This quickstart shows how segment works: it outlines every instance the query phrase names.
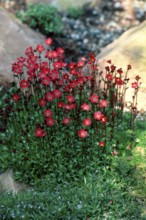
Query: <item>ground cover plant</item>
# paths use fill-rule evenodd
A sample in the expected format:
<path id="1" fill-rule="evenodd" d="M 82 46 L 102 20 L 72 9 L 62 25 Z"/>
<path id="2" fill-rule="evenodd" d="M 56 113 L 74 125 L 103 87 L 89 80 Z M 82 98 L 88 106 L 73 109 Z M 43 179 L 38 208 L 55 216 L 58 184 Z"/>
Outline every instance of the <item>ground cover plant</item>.
<path id="1" fill-rule="evenodd" d="M 135 166 L 128 163 L 127 160 L 135 146 L 135 138 L 134 131 L 137 112 L 137 96 L 140 85 L 140 77 L 136 76 L 134 81 L 129 84 L 133 89 L 133 95 L 132 102 L 129 103 L 129 113 L 124 113 L 124 99 L 127 89 L 129 80 L 128 76 L 128 72 L 131 68 L 130 63 L 125 74 L 121 68 L 115 67 L 109 59 L 105 68 L 105 74 L 98 69 L 98 63 L 93 52 L 87 59 L 83 58 L 76 63 L 73 62 L 68 65 L 65 61 L 65 56 L 63 48 L 52 49 L 53 42 L 51 38 L 47 38 L 44 45 L 37 45 L 35 49 L 31 47 L 27 48 L 24 57 L 19 57 L 16 62 L 12 64 L 12 70 L 14 74 L 15 82 L 13 86 L 7 94 L 1 98 L 0 108 L 1 126 L 1 131 L 0 166 L 1 172 L 11 167 L 15 173 L 15 178 L 32 185 L 36 191 L 33 191 L 13 197 L 9 200 L 9 194 L 3 196 L 1 201 L 5 201 L 4 205 L 1 204 L 2 219 L 7 219 L 7 215 L 13 218 L 23 218 L 21 208 L 26 208 L 28 212 L 24 218 L 36 217 L 42 219 L 44 215 L 51 219 L 55 216 L 55 219 L 98 219 L 113 218 L 136 219 L 140 216 L 144 201 L 143 197 L 139 199 L 131 193 L 137 182 L 135 175 Z M 42 205 L 40 211 L 36 212 L 36 207 L 42 201 Z M 36 194 L 36 206 L 31 202 Z M 30 207 L 26 206 L 29 198 L 30 202 Z M 47 200 L 44 194 L 48 195 L 49 192 L 50 196 Z M 49 203 L 55 200 L 56 204 Z M 20 201 L 25 201 L 21 206 Z M 50 193 L 51 189 L 54 193 L 54 195 Z M 128 210 L 128 204 L 132 204 Z M 9 209 L 4 209 L 8 205 Z M 31 212 L 34 208 L 35 212 Z"/>
<path id="2" fill-rule="evenodd" d="M 27 24 L 32 28 L 36 30 L 39 30 L 41 33 L 46 35 L 51 34 L 57 34 L 61 33 L 62 24 L 61 19 L 61 17 L 58 12 L 56 8 L 52 6 L 43 4 L 39 3 L 41 4 L 32 4 L 28 5 L 28 7 L 25 12 L 20 11 L 16 13 L 17 15 L 23 22 Z"/>

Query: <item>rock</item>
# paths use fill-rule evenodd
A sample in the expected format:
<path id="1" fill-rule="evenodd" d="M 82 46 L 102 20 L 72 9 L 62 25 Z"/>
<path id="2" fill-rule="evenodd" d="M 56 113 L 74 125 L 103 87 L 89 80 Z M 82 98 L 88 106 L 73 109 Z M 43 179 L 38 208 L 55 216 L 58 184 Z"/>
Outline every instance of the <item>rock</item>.
<path id="1" fill-rule="evenodd" d="M 141 77 L 142 84 L 140 90 L 139 89 L 138 102 L 138 108 L 141 109 L 141 108 L 146 109 L 146 43 L 145 45 L 146 39 L 146 21 L 141 24 L 127 31 L 120 37 L 112 43 L 102 50 L 102 52 L 96 57 L 99 61 L 99 65 L 102 70 L 104 66 L 107 66 L 106 60 L 112 60 L 112 63 L 118 67 L 126 70 L 128 64 L 132 64 L 132 68 L 129 72 L 129 75 L 128 75 L 132 82 L 136 81 L 135 80 L 135 76 L 138 75 Z M 128 101 L 132 95 L 133 93 L 133 89 L 131 88 L 131 84 L 128 86 L 130 87 L 127 92 L 126 100 Z"/>
<path id="2" fill-rule="evenodd" d="M 5 10 L 4 8 L 0 7 L 0 36 L 0 85 L 6 85 L 11 82 L 13 81 L 13 76 L 11 70 L 11 63 L 15 62 L 16 58 L 20 57 L 18 56 L 23 56 L 25 51 L 27 47 L 32 46 L 36 46 L 36 44 L 40 44 L 44 41 L 44 37 L 40 34 L 35 32 L 29 28 L 19 20 L 12 14 Z"/>
<path id="3" fill-rule="evenodd" d="M 56 7 L 60 10 L 65 10 L 69 8 L 70 7 L 74 7 L 76 8 L 81 7 L 85 4 L 90 3 L 91 6 L 95 6 L 99 5 L 101 0 L 73 0 L 75 1 L 71 0 L 26 0 L 27 5 L 28 4 L 33 3 L 37 4 L 39 3 L 50 4 Z"/>
<path id="4" fill-rule="evenodd" d="M 19 192 L 24 190 L 28 190 L 32 189 L 32 187 L 28 185 L 14 180 L 13 178 L 13 174 L 12 169 L 8 169 L 8 170 L 0 175 L 0 194 L 6 192 L 18 193 Z"/>

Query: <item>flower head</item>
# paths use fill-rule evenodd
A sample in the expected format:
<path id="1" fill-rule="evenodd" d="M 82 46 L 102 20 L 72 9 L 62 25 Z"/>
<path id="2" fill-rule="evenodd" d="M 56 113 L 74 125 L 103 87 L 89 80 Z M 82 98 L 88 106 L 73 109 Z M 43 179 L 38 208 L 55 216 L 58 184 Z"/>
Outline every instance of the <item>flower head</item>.
<path id="1" fill-rule="evenodd" d="M 81 105 L 81 108 L 85 111 L 89 111 L 90 109 L 90 105 L 85 103 Z"/>
<path id="2" fill-rule="evenodd" d="M 72 119 L 69 118 L 64 118 L 62 122 L 64 125 L 70 124 L 70 120 Z"/>
<path id="3" fill-rule="evenodd" d="M 134 82 L 133 84 L 132 82 L 132 88 L 136 88 L 134 89 L 138 88 L 138 82 Z"/>
<path id="4" fill-rule="evenodd" d="M 46 131 L 45 133 L 44 130 L 40 128 L 37 128 L 35 131 L 36 138 L 37 137 L 44 137 L 46 135 Z"/>
<path id="5" fill-rule="evenodd" d="M 94 119 L 99 121 L 103 118 L 103 114 L 99 111 L 98 112 L 94 112 Z"/>
<path id="6" fill-rule="evenodd" d="M 41 97 L 38 101 L 38 104 L 42 107 L 46 105 L 46 99 L 42 98 Z"/>
<path id="7" fill-rule="evenodd" d="M 20 100 L 20 96 L 17 94 L 13 94 L 12 97 L 13 101 L 15 101 L 15 102 L 19 100 Z"/>
<path id="8" fill-rule="evenodd" d="M 87 137 L 88 133 L 86 130 L 82 129 L 78 131 L 78 135 L 80 138 L 84 138 Z"/>
<path id="9" fill-rule="evenodd" d="M 52 111 L 49 109 L 45 110 L 44 111 L 44 116 L 47 117 L 51 117 L 52 115 Z"/>
<path id="10" fill-rule="evenodd" d="M 55 122 L 55 120 L 53 118 L 49 117 L 47 118 L 46 119 L 46 124 L 49 126 L 53 126 Z"/>
<path id="11" fill-rule="evenodd" d="M 99 107 L 106 108 L 108 105 L 108 101 L 106 100 L 102 100 L 103 101 L 100 101 L 99 105 L 101 106 Z"/>
<path id="12" fill-rule="evenodd" d="M 20 85 L 20 87 L 24 89 L 24 88 L 28 88 L 29 86 L 29 84 L 27 80 L 23 80 L 19 83 Z"/>
<path id="13" fill-rule="evenodd" d="M 99 96 L 95 94 L 92 94 L 89 99 L 92 103 L 97 103 L 99 99 Z"/>
<path id="14" fill-rule="evenodd" d="M 85 126 L 90 126 L 91 124 L 92 123 L 90 118 L 87 118 L 83 120 L 82 124 Z"/>
<path id="15" fill-rule="evenodd" d="M 51 45 L 53 42 L 52 38 L 47 38 L 45 41 L 46 46 L 47 45 Z"/>

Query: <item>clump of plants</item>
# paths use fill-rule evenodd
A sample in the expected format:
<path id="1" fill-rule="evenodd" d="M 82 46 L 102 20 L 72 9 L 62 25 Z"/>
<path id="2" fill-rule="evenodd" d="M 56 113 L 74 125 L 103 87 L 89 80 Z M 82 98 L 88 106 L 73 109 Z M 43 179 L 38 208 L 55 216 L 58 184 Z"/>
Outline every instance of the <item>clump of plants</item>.
<path id="1" fill-rule="evenodd" d="M 49 33 L 55 34 L 53 33 L 57 34 L 61 33 L 62 25 L 61 17 L 58 12 L 56 8 L 52 6 L 43 4 L 39 3 L 41 4 L 30 4 L 25 12 L 18 12 L 17 15 L 23 22 L 27 24 L 32 28 L 36 30 L 38 30 L 42 33 L 46 35 L 51 34 Z"/>
<path id="2" fill-rule="evenodd" d="M 44 45 L 37 45 L 35 49 L 31 47 L 27 48 L 24 57 L 19 57 L 16 62 L 12 64 L 12 70 L 14 74 L 15 84 L 1 104 L 2 134 L 2 146 L 0 150 L 1 169 L 4 170 L 11 167 L 15 172 L 17 179 L 33 184 L 48 174 L 50 179 L 56 179 L 59 183 L 63 179 L 67 181 L 79 180 L 88 173 L 95 173 L 98 166 L 105 167 L 111 165 L 112 157 L 121 155 L 127 153 L 133 146 L 134 136 L 134 122 L 137 112 L 137 96 L 140 84 L 140 77 L 136 76 L 135 80 L 132 84 L 133 92 L 133 98 L 130 104 L 129 123 L 125 125 L 124 118 L 124 99 L 129 79 L 128 72 L 131 68 L 130 63 L 125 74 L 121 68 L 117 68 L 109 59 L 105 68 L 105 73 L 100 71 L 94 53 L 91 53 L 88 59 L 83 58 L 76 63 L 74 62 L 67 64 L 64 59 L 65 57 L 63 48 L 51 49 L 53 42 L 51 38 L 47 38 Z M 127 135 L 129 139 L 128 146 L 123 146 L 120 137 L 121 134 Z"/>
<path id="3" fill-rule="evenodd" d="M 83 15 L 84 13 L 84 11 L 82 7 L 77 7 L 79 8 L 73 7 L 69 7 L 67 11 L 68 16 L 76 19 L 77 18 Z"/>

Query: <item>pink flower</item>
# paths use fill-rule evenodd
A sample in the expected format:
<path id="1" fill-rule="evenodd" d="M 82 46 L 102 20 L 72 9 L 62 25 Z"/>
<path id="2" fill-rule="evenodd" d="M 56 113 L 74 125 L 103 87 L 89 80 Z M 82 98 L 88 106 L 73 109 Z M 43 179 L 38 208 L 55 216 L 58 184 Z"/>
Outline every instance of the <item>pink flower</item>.
<path id="1" fill-rule="evenodd" d="M 12 97 L 13 101 L 15 101 L 15 102 L 19 100 L 20 98 L 21 97 L 17 94 L 13 94 Z"/>
<path id="2" fill-rule="evenodd" d="M 134 89 L 138 88 L 138 82 L 134 82 L 133 84 L 132 82 L 132 88 L 136 88 Z"/>
<path id="3" fill-rule="evenodd" d="M 100 121 L 102 119 L 103 115 L 99 110 L 98 112 L 94 112 L 94 118 L 95 120 L 99 120 Z"/>
<path id="4" fill-rule="evenodd" d="M 50 77 L 46 76 L 42 79 L 42 84 L 48 86 L 51 81 Z"/>
<path id="5" fill-rule="evenodd" d="M 102 147 L 106 146 L 105 145 L 105 142 L 99 142 L 99 146 Z"/>
<path id="6" fill-rule="evenodd" d="M 92 103 L 97 103 L 99 99 L 99 96 L 95 94 L 92 94 L 89 99 Z"/>
<path id="7" fill-rule="evenodd" d="M 102 100 L 103 101 L 100 101 L 99 105 L 101 106 L 99 107 L 106 108 L 108 105 L 108 101 L 106 100 Z"/>
<path id="8" fill-rule="evenodd" d="M 65 103 L 63 102 L 58 102 L 57 105 L 59 108 L 64 108 L 65 107 Z"/>
<path id="9" fill-rule="evenodd" d="M 73 103 L 75 100 L 75 99 L 72 95 L 68 95 L 67 97 L 66 95 L 66 99 L 69 103 Z"/>
<path id="10" fill-rule="evenodd" d="M 44 51 L 44 46 L 42 45 L 37 45 L 36 50 L 40 53 Z"/>
<path id="11" fill-rule="evenodd" d="M 113 75 L 108 73 L 106 76 L 107 80 L 111 81 L 113 79 Z"/>
<path id="12" fill-rule="evenodd" d="M 45 110 L 44 111 L 44 116 L 47 117 L 51 117 L 52 115 L 52 111 L 49 109 Z"/>
<path id="13" fill-rule="evenodd" d="M 46 119 L 46 124 L 49 126 L 53 126 L 55 122 L 55 120 L 53 118 L 49 117 L 47 118 Z"/>
<path id="14" fill-rule="evenodd" d="M 38 104 L 42 107 L 46 105 L 46 99 L 42 98 L 41 97 L 38 101 Z"/>
<path id="15" fill-rule="evenodd" d="M 45 133 L 44 130 L 40 128 L 37 128 L 35 131 L 35 132 L 36 137 L 42 137 L 46 135 L 46 131 Z"/>
<path id="16" fill-rule="evenodd" d="M 84 119 L 82 123 L 83 123 L 84 126 L 90 126 L 91 124 L 92 123 L 90 118 L 85 118 L 87 119 Z"/>
<path id="17" fill-rule="evenodd" d="M 54 90 L 53 93 L 55 97 L 56 98 L 60 98 L 62 96 L 62 92 L 59 90 Z"/>
<path id="18" fill-rule="evenodd" d="M 85 111 L 89 111 L 90 109 L 90 105 L 85 103 L 81 105 L 81 108 Z"/>
<path id="19" fill-rule="evenodd" d="M 21 88 L 28 88 L 29 86 L 29 84 L 27 80 L 23 80 L 19 83 Z"/>
<path id="20" fill-rule="evenodd" d="M 83 67 L 85 63 L 83 60 L 82 60 L 78 61 L 77 67 L 78 66 L 79 67 Z"/>
<path id="21" fill-rule="evenodd" d="M 45 40 L 45 44 L 50 45 L 54 42 L 53 41 L 52 38 L 48 38 Z"/>
<path id="22" fill-rule="evenodd" d="M 54 92 L 47 92 L 45 98 L 46 96 L 47 101 L 53 101 L 55 97 L 53 93 Z"/>
<path id="23" fill-rule="evenodd" d="M 69 124 L 71 119 L 69 118 L 64 118 L 62 122 L 63 122 L 64 126 L 65 125 Z"/>
<path id="24" fill-rule="evenodd" d="M 107 117 L 105 116 L 103 116 L 101 120 L 102 123 L 106 123 L 107 121 Z"/>
<path id="25" fill-rule="evenodd" d="M 82 129 L 78 131 L 78 135 L 80 138 L 84 138 L 87 137 L 88 133 L 86 130 Z"/>

